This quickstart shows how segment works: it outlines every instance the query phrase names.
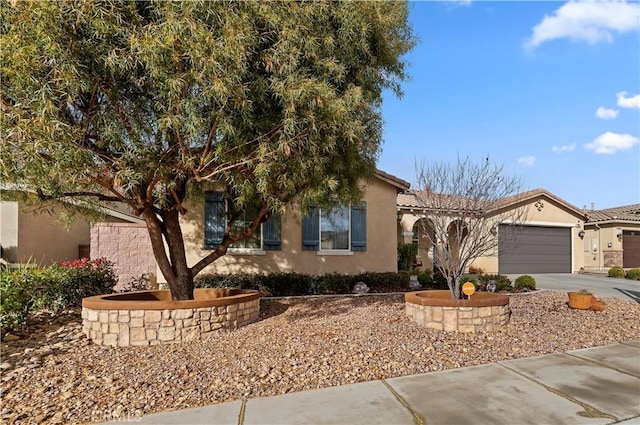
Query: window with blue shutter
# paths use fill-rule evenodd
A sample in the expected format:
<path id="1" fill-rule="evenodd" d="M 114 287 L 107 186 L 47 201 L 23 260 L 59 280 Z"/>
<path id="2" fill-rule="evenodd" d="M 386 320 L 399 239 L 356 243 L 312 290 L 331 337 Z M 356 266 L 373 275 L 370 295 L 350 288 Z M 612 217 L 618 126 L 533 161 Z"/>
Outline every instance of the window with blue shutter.
<path id="1" fill-rule="evenodd" d="M 319 214 L 319 209 L 315 207 L 311 207 L 310 214 L 302 218 L 302 251 L 318 251 L 320 246 Z"/>
<path id="2" fill-rule="evenodd" d="M 218 245 L 222 242 L 226 225 L 225 206 L 222 192 L 217 192 L 209 191 L 205 193 L 204 230 L 204 247 L 207 249 L 216 249 Z"/>
<path id="3" fill-rule="evenodd" d="M 222 192 L 205 192 L 204 245 L 205 249 L 216 249 L 218 245 L 222 242 L 227 221 L 224 197 Z M 230 246 L 231 249 L 238 248 L 252 250 L 281 250 L 281 219 L 279 215 L 274 214 L 250 237 L 242 240 L 235 243 Z M 242 214 L 234 223 L 232 232 L 241 231 L 245 228 L 250 225 L 255 216 L 256 210 L 254 209 Z"/>
<path id="4" fill-rule="evenodd" d="M 281 217 L 277 214 L 273 214 L 266 222 L 262 224 L 263 240 L 263 246 L 264 250 L 281 250 Z"/>
<path id="5" fill-rule="evenodd" d="M 364 202 L 359 205 L 352 206 L 351 211 L 351 251 L 366 251 L 366 203 Z"/>
<path id="6" fill-rule="evenodd" d="M 312 207 L 309 215 L 302 218 L 302 251 L 366 251 L 366 202 L 350 207 L 335 207 L 330 211 Z"/>

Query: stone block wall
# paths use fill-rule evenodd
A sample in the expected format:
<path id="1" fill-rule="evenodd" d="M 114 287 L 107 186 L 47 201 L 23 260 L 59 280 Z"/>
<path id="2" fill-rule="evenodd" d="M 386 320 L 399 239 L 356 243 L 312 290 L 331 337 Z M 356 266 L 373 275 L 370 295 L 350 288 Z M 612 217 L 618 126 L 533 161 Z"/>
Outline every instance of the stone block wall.
<path id="1" fill-rule="evenodd" d="M 118 279 L 118 283 L 115 289 L 120 290 L 127 289 L 132 279 L 137 279 L 146 273 L 156 273 L 157 267 L 147 229 L 144 224 L 100 222 L 92 225 L 91 232 L 90 258 L 98 258 L 103 257 L 114 263 L 114 270 Z"/>
<path id="2" fill-rule="evenodd" d="M 422 305 L 406 302 L 406 312 L 409 318 L 415 322 L 424 326 L 438 330 L 464 332 L 466 333 L 486 331 L 494 331 L 507 324 L 510 318 L 510 305 L 479 307 L 449 307 Z"/>
<path id="3" fill-rule="evenodd" d="M 236 329 L 256 320 L 259 315 L 259 299 L 255 300 L 222 306 L 168 310 L 98 310 L 83 307 L 82 311 L 83 325 L 83 331 L 94 343 L 104 346 L 127 346 L 154 345 L 204 339 L 210 336 L 214 332 L 221 329 Z"/>
<path id="4" fill-rule="evenodd" d="M 603 266 L 606 268 L 610 268 L 616 266 L 623 267 L 623 250 L 618 251 L 603 251 Z"/>

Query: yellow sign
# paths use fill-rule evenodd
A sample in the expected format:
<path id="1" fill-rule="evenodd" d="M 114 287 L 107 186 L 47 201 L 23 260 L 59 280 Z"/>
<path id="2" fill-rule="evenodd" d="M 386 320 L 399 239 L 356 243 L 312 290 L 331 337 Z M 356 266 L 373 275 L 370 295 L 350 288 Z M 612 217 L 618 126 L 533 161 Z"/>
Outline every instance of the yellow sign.
<path id="1" fill-rule="evenodd" d="M 475 287 L 473 283 L 471 282 L 467 282 L 462 285 L 462 291 L 465 295 L 470 296 L 474 294 L 475 292 Z"/>

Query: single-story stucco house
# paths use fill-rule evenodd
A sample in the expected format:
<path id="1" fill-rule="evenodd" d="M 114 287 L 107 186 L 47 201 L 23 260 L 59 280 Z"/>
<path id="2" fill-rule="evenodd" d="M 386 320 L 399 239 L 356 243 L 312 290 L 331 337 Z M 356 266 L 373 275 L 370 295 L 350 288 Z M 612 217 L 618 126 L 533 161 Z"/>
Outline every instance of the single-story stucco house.
<path id="1" fill-rule="evenodd" d="M 409 189 L 410 183 L 377 169 L 372 180 L 363 182 L 365 186 L 363 203 L 334 208 L 330 213 L 314 207 L 308 217 L 303 217 L 294 205 L 281 217 L 273 217 L 261 226 L 258 232 L 251 238 L 240 242 L 202 272 L 228 273 L 243 272 L 251 273 L 294 272 L 318 275 L 328 273 L 393 272 L 397 270 L 397 240 L 394 230 L 397 222 L 396 205 L 396 195 Z M 189 264 L 194 264 L 215 249 L 219 237 L 226 224 L 224 194 L 212 191 L 205 194 L 205 199 L 202 205 L 191 205 L 188 212 L 181 220 Z"/>
<path id="2" fill-rule="evenodd" d="M 569 273 L 581 271 L 584 267 L 583 244 L 580 235 L 587 217 L 583 211 L 543 189 L 536 189 L 502 199 L 494 213 L 499 214 L 510 209 L 524 209 L 526 213 L 523 225 L 515 234 L 515 241 L 503 244 L 502 239 L 514 237 L 510 224 L 499 224 L 495 237 L 498 239 L 498 246 L 508 246 L 508 250 L 499 248 L 497 254 L 478 258 L 470 265 L 487 273 L 515 274 L 534 273 Z M 398 235 L 404 243 L 417 243 L 425 238 L 420 238 L 420 232 L 425 231 L 424 220 L 429 207 L 422 204 L 420 196 L 414 191 L 398 195 L 398 211 L 402 216 L 398 226 Z M 418 263 L 422 269 L 433 269 L 433 249 L 419 242 Z M 455 214 L 451 214 L 451 221 L 455 221 Z"/>
<path id="3" fill-rule="evenodd" d="M 586 212 L 587 218 L 584 228 L 583 240 L 584 260 L 585 271 L 594 270 L 607 270 L 614 266 L 621 266 L 625 268 L 633 268 L 640 267 L 640 204 L 631 205 L 599 210 L 591 210 Z"/>
<path id="4" fill-rule="evenodd" d="M 376 272 L 393 272 L 397 271 L 396 200 L 398 193 L 409 190 L 410 183 L 377 169 L 371 180 L 362 182 L 365 188 L 361 204 L 334 208 L 330 213 L 314 207 L 308 217 L 302 217 L 296 206 L 291 206 L 283 217 L 274 217 L 262 225 L 254 236 L 231 247 L 226 254 L 207 268 L 203 272 L 227 273 L 242 272 L 254 273 L 295 272 L 310 274 Z M 67 229 L 57 223 L 55 211 L 52 215 L 33 215 L 20 209 L 16 202 L 3 202 L 0 210 L 2 214 L 1 241 L 11 262 L 23 262 L 29 259 L 43 265 L 88 256 L 95 258 L 103 257 L 113 262 L 121 286 L 150 272 L 156 273 L 160 282 L 165 281 L 153 257 L 146 225 L 141 219 L 125 212 L 107 209 L 109 219 L 91 225 L 80 217 Z M 226 224 L 224 194 L 212 191 L 206 193 L 203 202 L 196 204 L 187 204 L 188 213 L 181 218 L 188 261 L 191 266 L 215 249 L 217 234 Z"/>

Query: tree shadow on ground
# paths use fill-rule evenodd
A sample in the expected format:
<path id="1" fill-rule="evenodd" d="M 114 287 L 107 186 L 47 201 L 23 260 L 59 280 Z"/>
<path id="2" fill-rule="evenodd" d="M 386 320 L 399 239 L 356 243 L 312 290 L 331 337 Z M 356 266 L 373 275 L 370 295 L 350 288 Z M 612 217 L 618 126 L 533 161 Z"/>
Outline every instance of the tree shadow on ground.
<path id="1" fill-rule="evenodd" d="M 255 321 L 258 322 L 273 317 L 281 315 L 285 313 L 289 307 L 289 304 L 284 303 L 280 300 L 261 298 L 260 303 L 260 313 L 258 319 Z"/>
<path id="2" fill-rule="evenodd" d="M 348 314 L 354 309 L 361 307 L 369 307 L 379 305 L 389 305 L 389 303 L 398 303 L 399 307 L 404 308 L 404 295 L 386 295 L 382 296 L 361 296 L 327 297 L 311 297 L 290 298 L 278 300 L 266 299 L 261 299 L 261 309 L 260 320 L 279 315 L 283 315 L 283 319 L 289 322 L 326 318 L 328 316 L 336 316 Z"/>

